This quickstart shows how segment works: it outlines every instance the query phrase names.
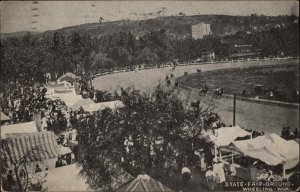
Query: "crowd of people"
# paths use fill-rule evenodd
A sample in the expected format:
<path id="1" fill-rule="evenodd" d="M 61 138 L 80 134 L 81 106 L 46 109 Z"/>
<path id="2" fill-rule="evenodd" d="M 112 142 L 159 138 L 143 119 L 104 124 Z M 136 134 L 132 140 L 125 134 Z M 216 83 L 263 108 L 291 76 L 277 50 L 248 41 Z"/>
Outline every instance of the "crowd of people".
<path id="1" fill-rule="evenodd" d="M 295 128 L 293 132 L 290 130 L 290 127 L 284 127 L 282 128 L 281 137 L 287 140 L 296 139 L 300 137 L 298 128 Z"/>

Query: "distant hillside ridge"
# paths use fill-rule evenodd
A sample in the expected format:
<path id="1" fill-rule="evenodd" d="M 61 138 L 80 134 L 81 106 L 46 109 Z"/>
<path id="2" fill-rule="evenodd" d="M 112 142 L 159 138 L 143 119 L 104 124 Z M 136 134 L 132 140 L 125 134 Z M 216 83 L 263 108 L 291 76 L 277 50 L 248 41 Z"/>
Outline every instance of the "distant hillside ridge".
<path id="1" fill-rule="evenodd" d="M 154 31 L 162 29 L 166 31 L 167 35 L 175 37 L 185 37 L 191 35 L 191 25 L 203 22 L 211 25 L 211 30 L 213 34 L 218 35 L 234 34 L 238 31 L 244 31 L 262 29 L 269 27 L 294 22 L 296 19 L 298 23 L 298 16 L 259 16 L 255 15 L 247 16 L 213 15 L 193 15 L 191 16 L 169 16 L 143 20 L 123 20 L 98 23 L 90 23 L 66 27 L 55 30 L 51 30 L 41 33 L 37 33 L 35 34 L 46 36 L 52 36 L 55 32 L 59 32 L 66 36 L 68 36 L 76 32 L 80 34 L 87 34 L 94 38 L 101 37 L 99 36 L 121 32 L 130 32 L 137 36 L 141 36 L 150 31 Z M 18 32 L 16 33 L 11 33 L 1 34 L 1 38 L 24 35 L 28 32 Z"/>

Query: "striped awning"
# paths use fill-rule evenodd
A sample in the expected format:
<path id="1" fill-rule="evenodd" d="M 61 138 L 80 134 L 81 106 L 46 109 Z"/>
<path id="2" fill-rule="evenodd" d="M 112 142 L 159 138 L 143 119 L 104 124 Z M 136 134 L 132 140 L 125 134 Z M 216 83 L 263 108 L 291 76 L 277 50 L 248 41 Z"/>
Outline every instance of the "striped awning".
<path id="1" fill-rule="evenodd" d="M 47 132 L 28 133 L 22 134 L 17 134 L 16 136 L 12 136 L 9 138 L 7 138 L 8 147 L 8 151 L 2 148 L 3 154 L 5 154 L 6 155 L 8 160 L 7 151 L 11 154 L 13 161 L 17 161 L 23 158 L 26 154 L 30 153 L 30 155 L 28 155 L 27 161 L 33 162 L 35 161 L 39 161 L 49 159 L 57 157 L 60 155 L 64 155 L 66 150 L 62 150 L 63 148 L 57 144 L 57 142 L 55 136 L 53 132 Z"/>

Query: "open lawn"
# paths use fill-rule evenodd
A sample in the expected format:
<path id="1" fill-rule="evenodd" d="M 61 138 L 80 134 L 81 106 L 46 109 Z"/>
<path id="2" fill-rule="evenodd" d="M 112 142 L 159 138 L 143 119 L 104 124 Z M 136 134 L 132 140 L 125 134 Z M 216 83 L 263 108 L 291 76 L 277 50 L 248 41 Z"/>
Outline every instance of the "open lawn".
<path id="1" fill-rule="evenodd" d="M 259 67 L 242 68 L 230 69 L 225 69 L 212 71 L 202 72 L 181 77 L 178 78 L 178 80 L 182 85 L 194 88 L 203 88 L 206 83 L 210 90 L 220 87 L 224 89 L 224 94 L 234 94 L 232 93 L 242 94 L 243 89 L 247 92 L 247 96 L 254 97 L 258 95 L 261 98 L 268 98 L 263 90 L 268 90 L 277 87 L 277 91 L 273 99 L 276 100 L 285 101 L 296 102 L 294 95 L 295 91 L 299 89 L 299 66 L 293 65 L 283 65 L 285 66 Z M 262 85 L 262 93 L 260 94 L 255 93 L 255 87 L 258 85 Z"/>

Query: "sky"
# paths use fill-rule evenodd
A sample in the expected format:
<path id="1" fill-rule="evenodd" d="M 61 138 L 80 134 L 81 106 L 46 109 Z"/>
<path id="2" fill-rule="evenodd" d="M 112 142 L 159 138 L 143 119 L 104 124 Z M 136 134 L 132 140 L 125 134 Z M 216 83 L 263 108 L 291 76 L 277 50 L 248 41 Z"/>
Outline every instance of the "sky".
<path id="1" fill-rule="evenodd" d="M 102 22 L 126 19 L 136 20 L 153 18 L 160 16 L 166 16 L 177 15 L 181 12 L 187 15 L 208 14 L 245 15 L 249 15 L 253 13 L 259 15 L 263 14 L 268 16 L 287 15 L 295 15 L 299 16 L 299 5 L 297 1 L 41 1 L 0 1 L 1 23 L 1 33 L 8 33 L 20 31 L 43 31 L 59 29 L 64 27 L 77 25 L 87 23 L 92 23 L 99 22 L 101 16 L 103 18 Z"/>

